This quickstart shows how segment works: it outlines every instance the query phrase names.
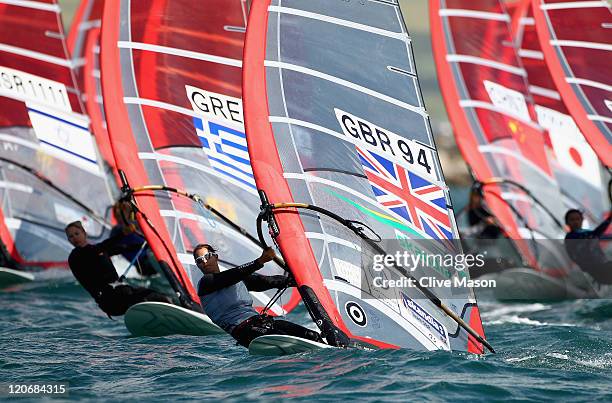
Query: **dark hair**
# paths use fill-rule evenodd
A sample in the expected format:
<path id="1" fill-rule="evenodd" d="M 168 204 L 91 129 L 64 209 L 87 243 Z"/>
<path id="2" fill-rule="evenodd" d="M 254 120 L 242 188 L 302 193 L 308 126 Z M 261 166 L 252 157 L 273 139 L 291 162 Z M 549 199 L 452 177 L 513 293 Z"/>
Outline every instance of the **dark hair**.
<path id="1" fill-rule="evenodd" d="M 84 232 L 86 232 L 83 226 L 81 221 L 74 221 L 70 223 L 65 227 L 65 233 L 69 228 L 74 227 L 81 229 Z"/>
<path id="2" fill-rule="evenodd" d="M 567 211 L 564 218 L 565 218 L 565 223 L 568 224 L 568 222 L 570 215 L 576 213 L 583 217 L 583 213 L 580 210 L 576 209 L 571 209 Z"/>
<path id="3" fill-rule="evenodd" d="M 216 252 L 216 249 L 209 244 L 199 244 L 195 246 L 192 253 L 195 260 L 195 258 L 197 258 L 196 252 L 201 249 L 205 248 L 210 252 Z"/>

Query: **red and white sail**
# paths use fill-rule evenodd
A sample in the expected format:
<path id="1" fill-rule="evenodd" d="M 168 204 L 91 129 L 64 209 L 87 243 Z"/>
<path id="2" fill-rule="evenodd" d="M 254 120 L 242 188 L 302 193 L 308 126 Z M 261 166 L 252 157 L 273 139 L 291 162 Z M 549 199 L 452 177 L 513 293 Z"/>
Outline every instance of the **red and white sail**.
<path id="1" fill-rule="evenodd" d="M 585 212 L 590 221 L 599 221 L 607 210 L 608 200 L 603 171 L 597 156 L 584 137 L 566 107 L 551 75 L 538 39 L 533 14 L 531 10 L 532 4 L 531 0 L 524 0 L 518 5 L 513 17 L 513 32 L 521 61 L 526 70 L 529 83 L 529 91 L 533 98 L 536 118 L 539 124 L 546 129 L 547 145 L 550 151 L 549 160 L 558 183 L 563 194 L 568 208 L 578 208 Z"/>

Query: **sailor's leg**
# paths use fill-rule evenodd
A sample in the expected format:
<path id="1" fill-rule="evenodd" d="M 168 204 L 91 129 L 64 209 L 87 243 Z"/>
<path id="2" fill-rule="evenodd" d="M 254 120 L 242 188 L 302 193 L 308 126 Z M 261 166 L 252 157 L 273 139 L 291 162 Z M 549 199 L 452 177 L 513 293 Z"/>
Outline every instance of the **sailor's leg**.
<path id="1" fill-rule="evenodd" d="M 147 288 L 141 287 L 128 286 L 124 286 L 125 288 L 123 291 L 126 302 L 131 306 L 143 302 L 162 302 L 166 303 L 173 304 L 172 299 L 168 296 Z"/>
<path id="2" fill-rule="evenodd" d="M 252 340 L 258 337 L 272 333 L 273 327 L 272 321 L 268 317 L 262 316 L 254 316 L 237 326 L 231 334 L 237 341 L 241 345 L 248 348 L 248 347 Z"/>
<path id="3" fill-rule="evenodd" d="M 597 265 L 591 265 L 589 272 L 595 279 L 598 283 L 608 285 L 612 284 L 612 261 L 607 261 Z"/>
<path id="4" fill-rule="evenodd" d="M 297 324 L 287 321 L 278 319 L 277 321 L 275 318 L 273 329 L 267 334 L 281 334 L 294 336 L 307 339 L 318 342 L 323 342 L 322 338 L 318 332 L 311 330 Z"/>
<path id="5" fill-rule="evenodd" d="M 109 316 L 119 316 L 124 315 L 127 310 L 131 305 L 129 303 L 129 298 L 127 298 L 125 293 L 123 287 L 116 287 L 118 288 L 105 290 L 98 299 L 98 304 L 101 309 Z"/>

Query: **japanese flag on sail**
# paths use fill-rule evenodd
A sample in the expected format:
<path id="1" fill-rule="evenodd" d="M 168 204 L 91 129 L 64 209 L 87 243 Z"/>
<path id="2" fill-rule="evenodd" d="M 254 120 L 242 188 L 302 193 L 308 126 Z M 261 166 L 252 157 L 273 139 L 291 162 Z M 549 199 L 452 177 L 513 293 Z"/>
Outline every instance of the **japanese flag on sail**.
<path id="1" fill-rule="evenodd" d="M 378 202 L 402 218 L 414 227 L 433 239 L 452 239 L 453 237 L 444 191 L 441 187 L 393 162 L 376 153 L 357 147 L 358 156 Z"/>
<path id="2" fill-rule="evenodd" d="M 589 145 L 571 117 L 552 109 L 536 105 L 536 111 L 539 123 L 548 130 L 551 142 L 556 158 L 560 165 L 577 176 L 597 187 L 601 187 L 601 177 L 597 155 Z"/>

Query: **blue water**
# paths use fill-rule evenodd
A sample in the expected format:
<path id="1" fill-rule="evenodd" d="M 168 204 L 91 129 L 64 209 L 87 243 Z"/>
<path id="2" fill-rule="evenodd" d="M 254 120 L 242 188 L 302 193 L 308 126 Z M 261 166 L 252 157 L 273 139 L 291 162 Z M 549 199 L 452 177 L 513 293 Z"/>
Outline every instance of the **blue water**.
<path id="1" fill-rule="evenodd" d="M 227 337 L 191 337 L 177 336 L 161 338 L 130 337 L 121 320 L 111 321 L 102 313 L 67 273 L 50 274 L 28 285 L 0 291 L 2 318 L 0 325 L 0 383 L 19 382 L 69 382 L 69 399 L 133 400 L 193 400 L 197 399 L 264 400 L 293 398 L 327 400 L 399 401 L 414 400 L 441 401 L 506 400 L 536 401 L 558 399 L 577 401 L 612 401 L 612 300 L 597 300 L 518 304 L 482 303 L 481 307 L 487 336 L 499 353 L 482 357 L 460 353 L 419 353 L 405 350 L 368 352 L 353 350 L 327 350 L 315 353 L 274 358 L 253 357 Z M 305 310 L 300 308 L 288 317 L 303 324 L 307 322 Z"/>

